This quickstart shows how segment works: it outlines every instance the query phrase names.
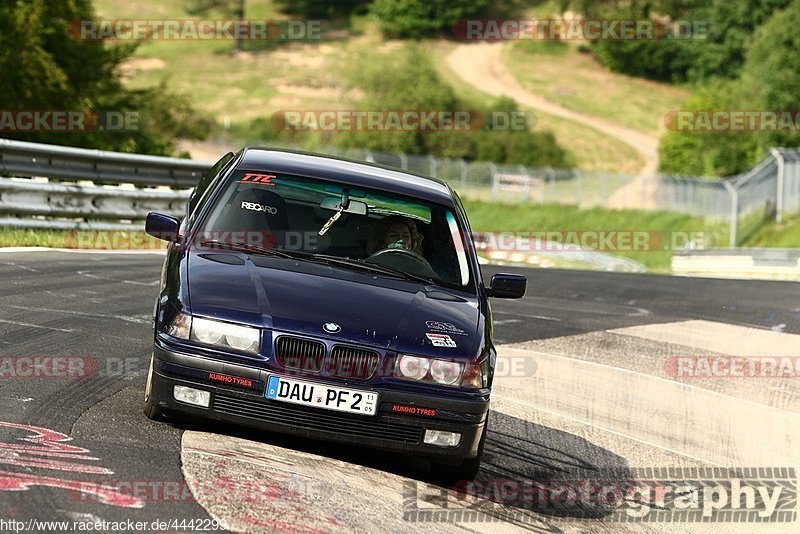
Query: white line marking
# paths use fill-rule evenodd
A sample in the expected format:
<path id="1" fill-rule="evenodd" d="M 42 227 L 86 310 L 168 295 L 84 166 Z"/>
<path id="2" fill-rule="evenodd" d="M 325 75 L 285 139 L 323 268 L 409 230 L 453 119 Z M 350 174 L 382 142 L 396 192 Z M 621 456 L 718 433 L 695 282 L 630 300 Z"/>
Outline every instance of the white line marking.
<path id="1" fill-rule="evenodd" d="M 556 322 L 560 322 L 562 320 L 559 318 L 539 315 L 518 313 L 493 310 L 492 313 L 502 315 L 511 315 L 517 317 L 521 317 L 537 319 Z M 502 322 L 494 321 L 494 324 L 502 324 Z"/>
<path id="2" fill-rule="evenodd" d="M 40 247 L 0 247 L 0 253 L 42 252 L 59 252 L 85 254 L 157 254 L 162 255 L 166 254 L 166 249 L 160 250 L 152 250 L 148 249 L 142 250 L 99 249 L 74 249 L 62 248 Z"/>
<path id="3" fill-rule="evenodd" d="M 82 312 L 71 310 L 65 310 L 45 308 L 20 306 L 16 305 L 9 305 L 6 307 L 29 311 L 60 313 L 78 316 L 103 318 L 112 319 L 141 324 L 149 324 L 151 320 L 147 317 L 142 317 L 118 315 L 94 313 Z"/>
<path id="4" fill-rule="evenodd" d="M 0 265 L 3 265 L 16 267 L 30 272 L 39 273 L 40 271 L 36 269 L 23 265 L 11 262 L 2 262 Z"/>
<path id="5" fill-rule="evenodd" d="M 90 278 L 112 282 L 151 287 L 156 286 L 160 283 L 160 280 L 156 280 L 149 282 L 144 282 L 125 280 L 120 280 L 106 277 L 95 274 L 88 271 L 77 271 L 77 274 L 83 276 Z"/>
<path id="6" fill-rule="evenodd" d="M 746 462 L 755 465 L 768 461 L 800 465 L 800 453 L 794 444 L 800 443 L 800 414 L 768 405 L 664 378 L 590 361 L 580 360 L 542 352 L 516 349 L 500 346 L 497 352 L 510 357 L 532 358 L 537 364 L 536 376 L 525 380 L 495 380 L 494 394 L 507 398 L 525 399 L 532 406 L 574 418 L 585 423 L 615 429 L 623 435 L 636 436 L 642 441 L 661 443 L 663 448 L 679 447 L 692 452 L 692 456 L 717 458 L 716 463 Z"/>
<path id="7" fill-rule="evenodd" d="M 645 444 L 668 452 L 717 466 L 725 466 L 723 464 L 716 462 L 667 447 L 623 433 L 570 416 L 550 410 L 545 409 L 531 403 L 493 393 L 491 397 L 500 399 L 504 401 L 516 403 L 550 415 L 565 419 L 582 425 L 591 427 L 630 440 Z M 506 413 L 494 407 L 492 409 Z M 515 414 L 506 414 L 515 417 Z"/>
<path id="8" fill-rule="evenodd" d="M 57 331 L 69 333 L 76 331 L 71 329 L 65 329 L 38 325 L 16 321 L 0 319 L 0 323 L 10 324 L 27 327 Z"/>
<path id="9" fill-rule="evenodd" d="M 786 333 L 769 329 L 762 329 L 703 320 L 689 320 L 676 322 L 635 326 L 608 330 L 609 333 L 646 339 L 663 343 L 677 344 L 703 350 L 707 350 L 729 355 L 746 357 L 751 356 L 800 356 L 800 335 Z"/>

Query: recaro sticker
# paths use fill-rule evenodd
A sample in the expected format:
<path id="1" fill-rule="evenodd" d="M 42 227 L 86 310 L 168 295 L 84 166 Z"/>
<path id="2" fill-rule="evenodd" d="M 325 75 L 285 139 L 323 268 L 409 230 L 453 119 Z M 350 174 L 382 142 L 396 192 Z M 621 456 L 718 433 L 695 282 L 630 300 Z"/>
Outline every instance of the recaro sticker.
<path id="1" fill-rule="evenodd" d="M 243 201 L 241 204 L 241 208 L 253 211 L 269 213 L 270 214 L 277 214 L 277 208 L 268 205 L 264 205 L 252 202 Z"/>

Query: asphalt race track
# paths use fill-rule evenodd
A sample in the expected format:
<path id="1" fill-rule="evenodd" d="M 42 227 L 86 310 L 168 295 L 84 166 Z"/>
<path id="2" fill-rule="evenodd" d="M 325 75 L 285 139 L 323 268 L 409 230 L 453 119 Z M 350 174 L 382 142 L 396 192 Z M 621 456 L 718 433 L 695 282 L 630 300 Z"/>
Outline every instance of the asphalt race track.
<path id="1" fill-rule="evenodd" d="M 151 340 L 151 316 L 163 257 L 156 253 L 103 253 L 27 250 L 0 253 L 0 531 L 11 531 L 3 521 L 178 521 L 145 531 L 184 532 L 219 521 L 238 532 L 579 532 L 797 532 L 797 473 L 800 463 L 800 368 L 780 376 L 689 376 L 678 371 L 678 357 L 703 361 L 732 356 L 747 361 L 769 356 L 774 366 L 800 358 L 800 286 L 796 283 L 714 280 L 589 272 L 502 268 L 529 275 L 528 297 L 520 301 L 493 301 L 496 340 L 500 347 L 484 466 L 476 483 L 448 489 L 431 480 L 427 463 L 411 458 L 204 423 L 156 423 L 144 418 L 141 407 Z M 612 489 L 603 499 L 586 492 L 569 495 L 566 489 L 601 479 Z M 735 485 L 751 484 L 753 497 L 735 498 Z M 26 523 L 27 531 L 56 531 L 55 527 Z M 666 498 L 658 500 L 649 489 L 669 487 Z M 26 376 L 33 360 L 37 377 Z"/>

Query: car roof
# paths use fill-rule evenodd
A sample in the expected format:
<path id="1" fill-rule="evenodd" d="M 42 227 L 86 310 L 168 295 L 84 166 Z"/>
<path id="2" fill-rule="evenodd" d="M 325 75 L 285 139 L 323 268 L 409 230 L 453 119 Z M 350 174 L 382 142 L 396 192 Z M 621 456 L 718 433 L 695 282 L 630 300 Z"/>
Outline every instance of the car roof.
<path id="1" fill-rule="evenodd" d="M 237 168 L 241 170 L 265 171 L 324 179 L 356 186 L 386 191 L 453 206 L 454 202 L 449 186 L 440 180 L 397 169 L 371 163 L 356 161 L 338 157 L 270 147 L 246 147 Z"/>

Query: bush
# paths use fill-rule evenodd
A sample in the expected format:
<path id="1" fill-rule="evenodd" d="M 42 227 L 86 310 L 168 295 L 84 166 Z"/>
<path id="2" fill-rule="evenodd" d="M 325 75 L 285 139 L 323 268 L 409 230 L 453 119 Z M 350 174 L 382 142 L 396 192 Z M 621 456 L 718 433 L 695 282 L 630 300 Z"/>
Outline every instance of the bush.
<path id="1" fill-rule="evenodd" d="M 800 37 L 795 29 L 800 26 L 800 2 L 795 1 L 788 9 L 776 12 L 755 34 L 752 45 L 748 51 L 740 80 L 711 82 L 696 92 L 684 106 L 686 110 L 701 111 L 725 110 L 774 111 L 800 109 L 800 95 L 796 92 L 800 84 Z M 760 161 L 772 146 L 800 146 L 800 134 L 796 131 L 783 132 L 777 131 L 699 133 L 670 131 L 662 137 L 660 147 L 660 171 L 672 174 L 723 176 L 744 172 Z"/>
<path id="2" fill-rule="evenodd" d="M 92 131 L 66 132 L 4 132 L 4 137 L 22 140 L 99 149 L 133 151 L 154 154 L 172 154 L 175 137 L 205 137 L 212 123 L 206 118 L 198 118 L 186 99 L 169 93 L 164 86 L 141 90 L 128 90 L 123 86 L 118 74 L 118 66 L 133 54 L 135 47 L 128 45 L 108 47 L 103 42 L 73 39 L 67 32 L 74 20 L 91 20 L 95 18 L 90 0 L 73 0 L 68 3 L 40 0 L 12 0 L 0 5 L 0 109 L 39 110 L 139 112 L 139 130 L 110 132 Z"/>
<path id="3" fill-rule="evenodd" d="M 480 16 L 489 5 L 490 0 L 375 0 L 370 8 L 370 12 L 379 19 L 381 29 L 385 35 L 390 37 L 407 38 L 415 38 L 440 33 L 450 33 L 457 22 L 461 20 Z"/>
<path id="4" fill-rule="evenodd" d="M 564 167 L 572 164 L 573 160 L 564 148 L 559 146 L 551 132 L 531 132 L 529 128 L 523 130 L 493 129 L 496 125 L 491 124 L 491 112 L 497 111 L 509 113 L 519 111 L 516 102 L 508 97 L 498 98 L 489 109 L 473 110 L 456 96 L 451 87 L 442 81 L 422 47 L 412 43 L 391 54 L 358 58 L 350 75 L 352 82 L 364 92 L 364 97 L 357 106 L 365 110 L 407 110 L 478 111 L 490 119 L 483 129 L 464 132 L 387 131 L 375 132 L 366 131 L 342 132 L 335 138 L 336 146 L 348 148 L 366 148 L 378 151 L 417 154 L 431 154 L 436 156 L 528 165 Z"/>

